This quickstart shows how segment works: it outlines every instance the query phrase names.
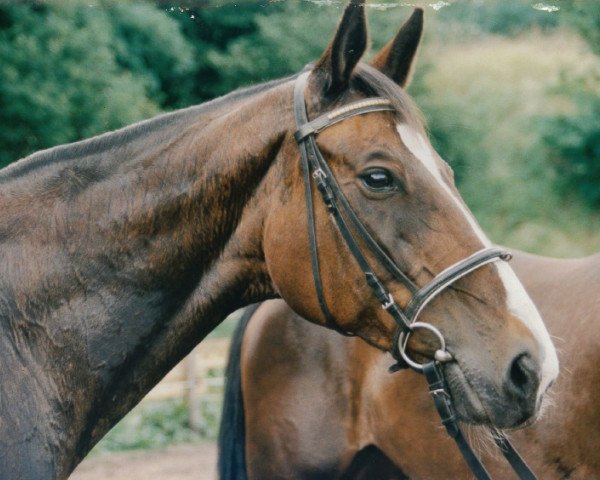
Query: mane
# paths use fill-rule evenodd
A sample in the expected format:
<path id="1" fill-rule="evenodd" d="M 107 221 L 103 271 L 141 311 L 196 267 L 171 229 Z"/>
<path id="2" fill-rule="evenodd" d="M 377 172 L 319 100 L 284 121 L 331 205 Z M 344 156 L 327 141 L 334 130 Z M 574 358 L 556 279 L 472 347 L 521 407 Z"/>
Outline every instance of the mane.
<path id="1" fill-rule="evenodd" d="M 295 76 L 290 76 L 248 87 L 242 88 L 225 95 L 198 105 L 159 115 L 150 119 L 144 120 L 117 130 L 101 134 L 91 138 L 42 150 L 34 153 L 15 162 L 0 170 L 0 182 L 13 179 L 49 165 L 63 162 L 75 158 L 101 153 L 112 148 L 129 142 L 143 135 L 154 132 L 187 119 L 196 118 L 214 111 L 233 103 L 261 93 L 288 81 Z"/>

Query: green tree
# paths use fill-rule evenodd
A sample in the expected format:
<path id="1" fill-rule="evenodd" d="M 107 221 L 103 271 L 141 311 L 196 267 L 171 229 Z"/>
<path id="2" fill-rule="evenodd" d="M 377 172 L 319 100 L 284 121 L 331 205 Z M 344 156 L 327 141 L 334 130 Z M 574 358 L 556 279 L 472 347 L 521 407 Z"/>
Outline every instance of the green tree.
<path id="1" fill-rule="evenodd" d="M 253 9 L 246 18 L 251 20 L 247 34 L 233 37 L 216 48 L 205 49 L 203 63 L 218 75 L 219 81 L 212 86 L 214 94 L 220 95 L 243 85 L 254 84 L 291 74 L 300 70 L 307 63 L 319 58 L 334 32 L 342 10 L 342 5 L 335 6 L 291 0 L 287 0 L 271 8 Z M 369 16 L 370 32 L 374 52 L 395 35 L 400 25 L 411 14 L 412 8 L 395 8 L 384 13 L 375 11 Z"/>
<path id="2" fill-rule="evenodd" d="M 596 93 L 591 94 L 580 89 L 575 95 L 575 113 L 571 115 L 562 115 L 546 118 L 541 125 L 543 137 L 547 151 L 548 156 L 555 166 L 557 183 L 563 190 L 575 192 L 589 206 L 596 209 L 600 206 L 600 96 Z"/>
<path id="3" fill-rule="evenodd" d="M 541 124 L 541 130 L 548 156 L 554 165 L 557 185 L 565 192 L 574 192 L 589 206 L 597 210 L 600 205 L 600 75 L 597 70 L 580 77 L 563 71 L 559 84 L 553 87 L 553 91 L 569 92 L 573 105 L 572 111 L 568 114 L 561 114 L 545 118 Z M 597 3 L 584 0 L 573 0 L 563 6 L 563 14 L 562 19 L 565 26 L 575 29 L 595 54 L 600 55 L 600 9 Z"/>
<path id="4" fill-rule="evenodd" d="M 562 16 L 564 24 L 569 27 L 574 27 L 588 44 L 595 54 L 600 54 L 600 9 L 597 2 L 588 0 L 572 0 L 561 6 L 564 11 Z"/>
<path id="5" fill-rule="evenodd" d="M 272 3 L 266 6 L 259 2 L 252 1 L 232 4 L 220 2 L 220 6 L 205 5 L 200 8 L 170 7 L 166 9 L 167 13 L 179 22 L 186 38 L 195 51 L 197 69 L 193 77 L 193 84 L 191 88 L 191 99 L 196 102 L 201 102 L 226 93 L 253 80 L 253 78 L 246 78 L 240 69 L 235 68 L 235 64 L 245 59 L 230 56 L 227 51 L 232 43 L 261 40 L 260 29 L 257 19 L 266 16 L 273 17 L 273 21 L 277 21 L 276 14 L 286 8 L 285 4 Z M 264 51 L 265 42 L 260 42 L 254 46 L 261 58 L 266 58 L 270 45 Z"/>
<path id="6" fill-rule="evenodd" d="M 155 7 L 144 3 L 115 3 L 105 10 L 112 27 L 112 43 L 111 48 L 114 53 L 116 62 L 120 69 L 130 72 L 139 79 L 143 79 L 147 96 L 157 102 L 164 108 L 177 108 L 188 105 L 192 100 L 191 92 L 197 80 L 194 75 L 197 68 L 196 54 L 193 47 L 183 33 L 180 24 Z"/>
<path id="7" fill-rule="evenodd" d="M 528 0 L 513 0 L 509 1 L 503 0 L 463 0 L 458 2 L 453 2 L 450 7 L 440 11 L 440 15 L 444 20 L 441 30 L 447 31 L 456 30 L 456 24 L 460 24 L 458 30 L 467 35 L 481 35 L 492 34 L 510 36 L 515 36 L 534 29 L 549 30 L 558 26 L 560 22 L 559 10 L 553 12 L 534 8 L 535 3 Z"/>
<path id="8" fill-rule="evenodd" d="M 59 3 L 36 5 L 1 5 L 0 10 L 0 125 L 0 167 L 39 149 L 83 138 L 146 118 L 160 111 L 162 105 L 169 106 L 181 103 L 185 100 L 177 91 L 177 79 L 188 75 L 194 67 L 193 52 L 181 34 L 178 24 L 154 7 L 143 4 L 108 4 L 102 7 L 88 6 L 88 2 L 76 1 L 66 5 Z"/>

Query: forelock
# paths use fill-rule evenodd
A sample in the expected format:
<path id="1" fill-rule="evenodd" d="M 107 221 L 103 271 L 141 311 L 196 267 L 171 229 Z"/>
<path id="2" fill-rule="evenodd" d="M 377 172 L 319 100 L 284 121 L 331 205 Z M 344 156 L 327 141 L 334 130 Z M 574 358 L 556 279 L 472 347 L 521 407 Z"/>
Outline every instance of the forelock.
<path id="1" fill-rule="evenodd" d="M 352 87 L 370 97 L 380 97 L 388 99 L 392 104 L 398 117 L 399 122 L 407 123 L 420 132 L 425 133 L 424 121 L 421 112 L 407 93 L 397 84 L 387 76 L 378 70 L 366 64 L 359 64 L 355 70 L 352 79 Z"/>

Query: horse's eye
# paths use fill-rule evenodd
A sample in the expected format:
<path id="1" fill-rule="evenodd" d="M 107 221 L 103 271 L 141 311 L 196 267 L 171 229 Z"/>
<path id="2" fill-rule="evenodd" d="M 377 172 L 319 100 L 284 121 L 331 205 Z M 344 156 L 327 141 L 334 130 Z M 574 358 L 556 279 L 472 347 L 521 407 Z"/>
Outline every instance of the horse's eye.
<path id="1" fill-rule="evenodd" d="M 364 185 L 368 188 L 374 191 L 388 191 L 394 189 L 394 183 L 393 178 L 391 173 L 384 169 L 378 168 L 376 169 L 372 169 L 362 174 L 360 177 Z"/>

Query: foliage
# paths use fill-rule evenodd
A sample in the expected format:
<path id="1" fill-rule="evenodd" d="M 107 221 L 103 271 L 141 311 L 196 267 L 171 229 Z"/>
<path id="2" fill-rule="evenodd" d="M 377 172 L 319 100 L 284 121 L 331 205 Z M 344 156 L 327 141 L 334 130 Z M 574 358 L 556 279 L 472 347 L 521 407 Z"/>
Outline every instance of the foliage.
<path id="1" fill-rule="evenodd" d="M 516 0 L 509 1 L 503 0 L 464 0 L 459 2 L 454 2 L 447 8 L 440 12 L 446 25 L 445 29 L 451 28 L 467 35 L 497 34 L 513 36 L 529 31 L 535 28 L 542 30 L 549 30 L 555 28 L 559 23 L 559 15 L 553 14 L 532 8 L 532 1 Z M 460 25 L 457 30 L 456 23 Z"/>
<path id="2" fill-rule="evenodd" d="M 181 100 L 174 91 L 179 78 L 188 75 L 193 66 L 191 49 L 185 42 L 176 24 L 149 6 L 141 4 L 115 4 L 112 8 L 100 9 L 89 7 L 84 2 L 70 2 L 68 8 L 62 8 L 60 3 L 41 6 L 22 4 L 0 6 L 0 125 L 0 167 L 38 149 L 72 141 L 129 124 L 157 113 L 162 105 L 176 104 Z"/>
<path id="3" fill-rule="evenodd" d="M 563 21 L 565 25 L 575 27 L 579 32 L 581 36 L 588 44 L 596 54 L 600 54 L 600 9 L 597 2 L 586 0 L 572 0 L 561 5 L 563 12 Z"/>
<path id="4" fill-rule="evenodd" d="M 490 37 L 471 44 L 453 43 L 443 46 L 433 45 L 421 52 L 428 68 L 417 76 L 413 95 L 425 113 L 434 143 L 442 156 L 454 167 L 460 191 L 486 231 L 496 241 L 542 253 L 570 256 L 598 251 L 599 225 L 597 215 L 592 212 L 584 213 L 581 205 L 558 192 L 554 187 L 557 175 L 545 145 L 547 124 L 540 118 L 552 117 L 568 108 L 575 89 L 565 89 L 561 80 L 562 72 L 577 72 L 587 79 L 599 66 L 598 59 L 585 52 L 579 39 L 558 33 L 551 35 L 531 34 L 520 38 L 518 43 L 506 38 Z M 577 125 L 592 136 L 598 133 L 597 121 L 591 123 L 582 116 L 573 120 L 573 124 L 587 120 L 587 126 Z M 548 95 L 551 86 L 557 87 L 553 95 Z M 589 92 L 599 91 L 590 86 Z"/>
<path id="5" fill-rule="evenodd" d="M 187 405 L 183 400 L 168 400 L 164 401 L 143 402 L 133 410 L 102 439 L 95 448 L 94 452 L 131 450 L 136 449 L 159 448 L 170 444 L 196 441 L 202 438 L 200 434 L 190 429 L 189 424 Z"/>
<path id="6" fill-rule="evenodd" d="M 290 74 L 320 55 L 341 13 L 342 2 L 287 0 L 283 2 L 236 2 L 225 0 L 181 3 L 132 1 L 100 0 L 58 0 L 51 2 L 1 4 L 0 13 L 0 166 L 40 148 L 86 137 L 133 122 L 164 110 L 201 102 L 242 86 Z M 455 169 L 457 181 L 466 199 L 495 239 L 506 242 L 528 217 L 544 231 L 560 209 L 556 204 L 557 167 L 564 171 L 562 189 L 571 188 L 592 204 L 593 160 L 581 160 L 594 155 L 596 101 L 579 99 L 575 89 L 565 89 L 577 105 L 569 111 L 549 111 L 542 93 L 555 84 L 558 69 L 578 69 L 580 75 L 586 75 L 583 61 L 578 67 L 578 47 L 557 26 L 576 29 L 597 52 L 599 12 L 591 2 L 576 0 L 560 4 L 560 12 L 552 13 L 535 10 L 530 1 L 464 0 L 452 2 L 437 12 L 427 6 L 425 41 L 411 91 L 427 117 L 434 145 Z M 392 2 L 370 3 L 369 20 L 374 52 L 392 37 L 412 9 Z M 576 218 L 577 205 L 573 204 L 565 215 Z M 570 132 L 569 137 L 552 134 L 559 129 Z M 497 34 L 519 38 L 500 41 Z M 555 102 L 566 101 L 564 92 Z"/>
<path id="7" fill-rule="evenodd" d="M 575 104 L 575 113 L 570 115 L 564 114 L 546 118 L 542 123 L 544 140 L 548 151 L 548 156 L 553 162 L 557 172 L 557 181 L 560 187 L 568 191 L 574 191 L 592 208 L 600 208 L 600 95 L 595 92 L 587 92 L 582 88 L 578 88 L 574 94 Z"/>
<path id="8" fill-rule="evenodd" d="M 223 51 L 211 51 L 207 58 L 221 74 L 220 94 L 240 86 L 240 80 L 247 84 L 256 83 L 290 74 L 299 70 L 308 62 L 317 59 L 324 47 L 324 39 L 314 35 L 314 31 L 332 31 L 336 20 L 334 15 L 314 15 L 313 8 L 297 2 L 289 2 L 284 4 L 281 12 L 275 12 L 268 15 L 260 14 L 255 16 L 256 31 L 251 34 L 231 41 Z"/>
<path id="9" fill-rule="evenodd" d="M 201 398 L 197 406 L 200 417 L 200 424 L 197 431 L 190 427 L 189 412 L 189 407 L 185 399 L 155 400 L 145 400 L 125 416 L 94 448 L 93 453 L 131 450 L 160 448 L 171 444 L 195 442 L 208 439 L 215 440 L 218 434 L 219 423 L 221 414 L 221 401 L 215 401 L 211 398 L 205 399 Z M 208 372 L 216 376 L 223 376 L 223 370 Z M 220 395 L 220 390 L 209 392 L 214 396 Z"/>
<path id="10" fill-rule="evenodd" d="M 569 111 L 545 117 L 541 122 L 543 138 L 548 156 L 553 163 L 556 173 L 556 184 L 566 194 L 574 192 L 589 206 L 596 209 L 600 206 L 600 93 L 600 71 L 598 67 L 592 74 L 565 71 L 552 91 L 568 92 L 573 101 L 573 108 Z M 596 55 L 600 54 L 600 10 L 597 4 L 583 0 L 574 0 L 562 6 L 564 8 L 563 21 L 565 25 L 575 27 Z"/>
<path id="11" fill-rule="evenodd" d="M 194 50 L 176 22 L 153 7 L 142 3 L 116 3 L 105 10 L 112 26 L 113 48 L 116 61 L 122 70 L 129 71 L 144 83 L 147 97 L 157 101 L 164 108 L 175 108 L 189 105 L 189 92 L 197 82 L 194 72 L 197 68 Z"/>
<path id="12" fill-rule="evenodd" d="M 268 9 L 257 3 L 240 4 L 235 8 L 228 6 L 215 10 L 207 9 L 192 13 L 196 26 L 192 28 L 186 18 L 191 14 L 187 10 L 177 15 L 185 25 L 184 30 L 194 32 L 200 66 L 198 97 L 204 99 L 220 95 L 242 86 L 253 84 L 288 75 L 298 71 L 305 65 L 319 58 L 329 40 L 328 36 L 315 35 L 315 32 L 333 32 L 341 10 L 340 5 L 332 6 L 294 0 L 273 4 Z M 372 42 L 374 49 L 379 48 L 395 34 L 400 24 L 411 12 L 411 8 L 398 8 L 385 13 L 370 16 Z M 210 25 L 210 29 L 201 28 Z"/>
<path id="13" fill-rule="evenodd" d="M 253 36 L 257 30 L 256 16 L 263 12 L 264 8 L 259 2 L 246 2 L 233 4 L 225 4 L 217 8 L 203 8 L 171 7 L 166 9 L 169 15 L 180 23 L 183 32 L 188 42 L 192 46 L 197 63 L 196 71 L 193 77 L 194 82 L 189 91 L 190 101 L 201 102 L 218 96 L 247 83 L 247 79 L 242 76 L 237 77 L 237 81 L 224 79 L 224 71 L 219 63 L 212 60 L 213 55 L 217 56 L 228 48 L 229 44 L 239 39 L 245 39 Z M 274 13 L 280 10 L 278 4 L 270 5 L 269 12 Z"/>

